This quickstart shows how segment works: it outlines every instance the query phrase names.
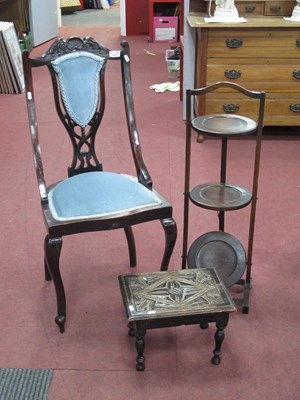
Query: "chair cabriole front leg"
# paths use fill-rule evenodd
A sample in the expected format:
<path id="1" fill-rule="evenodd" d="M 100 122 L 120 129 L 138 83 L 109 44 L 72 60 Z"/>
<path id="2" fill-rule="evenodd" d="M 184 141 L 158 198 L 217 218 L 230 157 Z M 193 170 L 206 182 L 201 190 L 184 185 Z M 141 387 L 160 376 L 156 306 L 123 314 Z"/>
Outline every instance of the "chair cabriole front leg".
<path id="1" fill-rule="evenodd" d="M 55 321 L 59 328 L 61 333 L 65 332 L 66 309 L 66 301 L 64 288 L 60 272 L 59 264 L 59 260 L 63 241 L 61 237 L 55 238 L 51 238 L 47 235 L 45 239 L 45 258 L 47 265 L 55 287 L 57 303 L 57 316 L 55 317 Z"/>

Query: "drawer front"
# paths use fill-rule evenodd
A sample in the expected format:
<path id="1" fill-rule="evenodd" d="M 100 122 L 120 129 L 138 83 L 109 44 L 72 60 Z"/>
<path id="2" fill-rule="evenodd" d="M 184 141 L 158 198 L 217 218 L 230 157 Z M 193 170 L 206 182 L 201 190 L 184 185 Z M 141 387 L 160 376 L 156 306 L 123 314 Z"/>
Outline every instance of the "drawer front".
<path id="1" fill-rule="evenodd" d="M 289 93 L 282 93 L 278 98 L 278 93 L 269 92 L 266 97 L 264 124 L 272 126 L 281 125 L 287 125 L 296 126 L 300 124 L 300 97 L 296 95 L 292 95 Z M 231 93 L 222 93 L 222 95 L 206 98 L 205 109 L 205 113 L 209 114 L 218 113 L 234 113 L 246 116 L 250 118 L 257 118 L 258 106 L 257 101 L 245 99 L 245 97 L 240 95 L 234 95 Z"/>
<path id="2" fill-rule="evenodd" d="M 244 1 L 239 1 L 235 1 L 235 5 L 240 15 L 255 15 L 278 16 L 290 16 L 296 3 L 295 1 L 251 1 L 250 0 Z M 211 14 L 213 14 L 215 9 L 215 4 L 214 0 L 211 4 Z M 207 4 L 206 5 L 206 10 L 209 14 L 209 0 L 205 0 Z"/>
<path id="3" fill-rule="evenodd" d="M 235 4 L 238 11 L 240 15 L 250 14 L 253 15 L 263 15 L 265 9 L 264 2 L 258 1 L 252 1 L 254 2 L 249 1 L 245 2 L 239 1 L 235 1 Z M 213 14 L 215 10 L 215 2 L 211 2 L 211 13 L 213 16 Z M 207 8 L 206 10 L 208 14 L 209 12 L 209 0 L 207 3 Z"/>
<path id="4" fill-rule="evenodd" d="M 270 2 L 265 2 L 265 4 L 264 15 L 269 16 L 291 16 L 292 14 L 293 9 L 297 2 L 293 1 L 272 1 Z"/>
<path id="5" fill-rule="evenodd" d="M 224 59 L 209 59 L 207 65 L 207 84 L 224 80 L 235 82 L 253 90 L 260 90 L 276 92 L 281 92 L 290 91 L 291 93 L 300 92 L 300 61 L 297 59 L 291 59 L 290 64 L 281 64 L 281 59 L 274 59 L 269 62 L 269 60 L 263 59 L 252 64 L 247 59 L 239 60 L 235 63 L 230 60 L 226 63 L 224 63 Z"/>
<path id="6" fill-rule="evenodd" d="M 223 96 L 217 95 L 219 96 L 214 96 L 206 97 L 205 110 L 205 114 L 217 114 L 221 113 L 230 114 L 238 114 L 243 115 L 249 117 L 257 116 L 258 112 L 258 102 L 253 100 L 247 99 L 244 96 L 242 97 L 239 96 L 226 93 L 223 93 Z"/>
<path id="7" fill-rule="evenodd" d="M 237 10 L 241 16 L 250 14 L 253 15 L 263 15 L 264 13 L 264 3 L 262 2 L 242 2 L 236 1 L 238 2 L 235 2 Z"/>
<path id="8" fill-rule="evenodd" d="M 208 40 L 207 57 L 210 58 L 227 57 L 234 58 L 242 58 L 244 57 L 254 59 L 268 56 L 268 58 L 285 58 L 300 57 L 300 28 L 296 28 L 294 29 L 286 29 L 278 30 L 262 29 L 254 31 L 249 29 L 214 30 L 210 29 L 208 32 Z"/>
<path id="9" fill-rule="evenodd" d="M 268 93 L 267 96 L 267 100 L 265 110 L 265 125 L 274 125 L 299 126 L 300 122 L 300 96 L 295 97 L 291 97 L 291 93 L 281 93 L 279 99 L 277 93 Z"/>

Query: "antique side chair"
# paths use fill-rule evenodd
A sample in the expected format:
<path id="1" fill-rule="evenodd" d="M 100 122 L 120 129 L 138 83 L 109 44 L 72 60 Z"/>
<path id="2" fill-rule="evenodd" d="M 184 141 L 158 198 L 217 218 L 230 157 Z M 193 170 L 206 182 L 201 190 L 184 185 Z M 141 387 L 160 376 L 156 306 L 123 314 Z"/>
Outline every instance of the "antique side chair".
<path id="1" fill-rule="evenodd" d="M 144 161 L 137 129 L 134 109 L 130 65 L 130 55 L 128 42 L 122 41 L 120 50 L 114 51 L 109 50 L 90 37 L 84 38 L 72 37 L 67 39 L 57 39 L 42 57 L 31 58 L 28 51 L 23 51 L 23 63 L 26 89 L 26 98 L 35 167 L 41 204 L 47 232 L 44 242 L 44 264 L 46 281 L 53 280 L 56 292 L 57 314 L 55 321 L 61 332 L 64 332 L 66 316 L 66 299 L 59 264 L 63 236 L 87 232 L 117 229 L 123 227 L 127 240 L 131 267 L 136 266 L 136 251 L 132 225 L 160 219 L 165 235 L 164 253 L 161 264 L 161 270 L 167 270 L 177 237 L 176 223 L 172 217 L 172 206 L 152 187 L 152 181 Z M 106 99 L 105 82 L 105 71 L 108 63 L 120 61 L 123 93 L 127 123 L 128 136 L 136 172 L 136 176 L 107 171 L 104 171 L 95 149 L 95 139 L 104 115 Z M 55 107 L 59 118 L 67 132 L 73 147 L 72 159 L 67 171 L 67 177 L 61 181 L 48 184 L 45 178 L 40 148 L 33 83 L 33 68 L 47 67 L 50 73 L 54 96 Z M 52 162 L 56 164 L 56 154 L 52 154 Z M 42 132 L 48 135 L 52 132 Z"/>

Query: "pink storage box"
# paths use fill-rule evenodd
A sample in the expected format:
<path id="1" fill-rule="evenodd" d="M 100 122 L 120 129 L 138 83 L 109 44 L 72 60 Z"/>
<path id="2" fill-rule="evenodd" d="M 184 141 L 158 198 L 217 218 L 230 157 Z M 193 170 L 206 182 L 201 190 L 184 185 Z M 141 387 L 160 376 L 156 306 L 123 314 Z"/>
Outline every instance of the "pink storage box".
<path id="1" fill-rule="evenodd" d="M 171 17 L 167 16 L 168 17 L 160 16 L 157 16 L 153 17 L 154 21 L 153 20 L 154 32 L 154 42 L 177 42 L 178 40 L 178 17 L 176 16 Z"/>

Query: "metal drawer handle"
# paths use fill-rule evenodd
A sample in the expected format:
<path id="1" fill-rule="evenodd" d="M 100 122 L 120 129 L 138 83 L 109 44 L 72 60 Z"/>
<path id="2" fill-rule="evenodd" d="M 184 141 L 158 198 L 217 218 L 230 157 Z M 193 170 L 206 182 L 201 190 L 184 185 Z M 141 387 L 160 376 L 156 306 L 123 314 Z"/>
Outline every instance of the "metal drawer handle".
<path id="1" fill-rule="evenodd" d="M 231 39 L 226 39 L 226 44 L 228 48 L 239 48 L 243 46 L 243 39 L 240 39 L 235 38 Z"/>
<path id="2" fill-rule="evenodd" d="M 300 79 L 300 70 L 294 70 L 293 73 L 293 77 L 297 79 Z"/>
<path id="3" fill-rule="evenodd" d="M 224 74 L 226 78 L 231 79 L 237 79 L 241 77 L 242 73 L 240 70 L 234 69 L 225 69 Z"/>
<path id="4" fill-rule="evenodd" d="M 236 70 L 232 69 L 233 70 L 225 70 L 224 73 L 225 77 L 229 79 L 236 79 L 240 78 L 242 73 L 241 72 L 240 70 Z"/>
<path id="5" fill-rule="evenodd" d="M 280 12 L 281 8 L 280 6 L 273 6 L 275 7 L 271 7 L 270 9 L 272 13 L 277 14 Z"/>
<path id="6" fill-rule="evenodd" d="M 223 111 L 229 113 L 233 113 L 239 111 L 240 106 L 237 104 L 224 104 L 223 107 Z"/>
<path id="7" fill-rule="evenodd" d="M 251 13 L 255 11 L 256 7 L 253 5 L 246 5 L 245 8 L 246 12 Z"/>
<path id="8" fill-rule="evenodd" d="M 300 48 L 300 40 L 298 37 L 296 40 L 296 47 Z"/>
<path id="9" fill-rule="evenodd" d="M 298 103 L 293 103 L 295 104 L 290 104 L 289 109 L 291 110 L 289 111 L 296 112 L 300 112 L 300 104 Z"/>

